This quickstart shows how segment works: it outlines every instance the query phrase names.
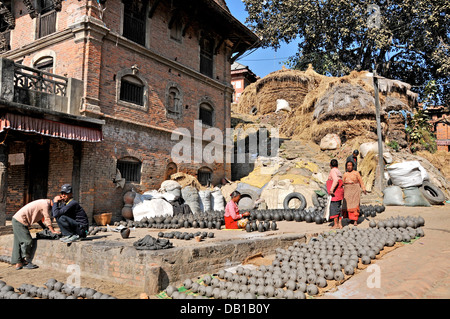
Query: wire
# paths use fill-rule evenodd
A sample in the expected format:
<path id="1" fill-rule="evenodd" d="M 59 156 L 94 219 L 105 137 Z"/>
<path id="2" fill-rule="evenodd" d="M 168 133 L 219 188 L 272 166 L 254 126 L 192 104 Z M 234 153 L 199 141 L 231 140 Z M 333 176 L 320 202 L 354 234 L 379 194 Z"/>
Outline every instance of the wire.
<path id="1" fill-rule="evenodd" d="M 435 83 L 434 86 L 445 86 L 450 85 L 450 83 L 443 83 L 441 84 Z M 419 88 L 421 87 L 425 87 L 428 85 L 415 85 L 411 86 L 412 88 L 415 87 Z"/>

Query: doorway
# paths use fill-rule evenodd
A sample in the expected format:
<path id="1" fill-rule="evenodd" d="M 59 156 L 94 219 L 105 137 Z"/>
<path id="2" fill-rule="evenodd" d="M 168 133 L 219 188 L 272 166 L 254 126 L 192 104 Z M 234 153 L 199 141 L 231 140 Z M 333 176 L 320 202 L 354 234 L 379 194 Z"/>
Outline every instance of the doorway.
<path id="1" fill-rule="evenodd" d="M 49 159 L 49 142 L 42 139 L 39 142 L 35 141 L 31 141 L 27 143 L 26 162 L 27 167 L 26 170 L 26 181 L 29 183 L 25 194 L 25 204 L 35 200 L 47 198 L 48 185 Z"/>

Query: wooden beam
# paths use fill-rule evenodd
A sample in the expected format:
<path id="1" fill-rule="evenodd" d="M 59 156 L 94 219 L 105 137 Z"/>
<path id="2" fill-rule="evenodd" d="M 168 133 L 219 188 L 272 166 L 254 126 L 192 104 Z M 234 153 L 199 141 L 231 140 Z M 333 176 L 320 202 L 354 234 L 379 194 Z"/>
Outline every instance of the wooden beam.
<path id="1" fill-rule="evenodd" d="M 1 1 L 0 2 L 0 15 L 3 15 L 4 21 L 9 24 L 8 29 L 14 29 L 15 27 L 15 20 L 12 14 L 10 9 Z"/>
<path id="2" fill-rule="evenodd" d="M 37 13 L 35 8 L 31 0 L 23 0 L 24 5 L 25 5 L 30 16 L 33 19 L 37 17 Z"/>
<path id="3" fill-rule="evenodd" d="M 158 6 L 161 1 L 162 0 L 155 0 L 155 1 L 151 7 L 149 11 L 148 18 L 152 18 Z"/>

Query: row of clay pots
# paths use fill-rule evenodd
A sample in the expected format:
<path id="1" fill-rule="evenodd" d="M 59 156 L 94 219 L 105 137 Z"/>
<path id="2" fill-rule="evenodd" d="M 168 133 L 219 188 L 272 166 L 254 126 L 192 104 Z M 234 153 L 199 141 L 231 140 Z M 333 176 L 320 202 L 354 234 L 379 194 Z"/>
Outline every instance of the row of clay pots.
<path id="1" fill-rule="evenodd" d="M 353 275 L 356 269 L 363 267 L 372 263 L 384 248 L 404 239 L 403 234 L 421 236 L 420 227 L 416 228 L 350 228 L 346 228 L 332 232 L 324 232 L 320 235 L 311 239 L 308 243 L 301 243 L 297 242 L 285 249 L 277 248 L 275 258 L 271 266 L 260 265 L 256 270 L 240 266 L 233 272 L 221 268 L 214 277 L 208 275 L 204 276 L 201 283 L 195 282 L 191 279 L 186 279 L 183 283 L 184 287 L 199 295 L 199 298 L 233 299 L 270 298 L 303 299 L 307 296 L 313 296 L 319 294 L 319 289 L 328 286 L 328 281 L 333 280 L 339 283 L 347 276 Z M 182 292 L 170 284 L 165 290 L 168 296 L 175 299 L 182 298 L 195 298 Z"/>
<path id="2" fill-rule="evenodd" d="M 18 288 L 18 292 L 15 291 L 14 287 L 7 285 L 4 281 L 0 281 L 0 299 L 33 299 L 37 298 L 42 299 L 77 299 L 81 298 L 88 299 L 117 299 L 109 294 L 104 294 L 93 289 L 85 287 L 79 288 L 67 285 L 54 279 L 49 279 L 44 285 L 46 287 L 40 287 L 30 284 L 23 284 Z"/>

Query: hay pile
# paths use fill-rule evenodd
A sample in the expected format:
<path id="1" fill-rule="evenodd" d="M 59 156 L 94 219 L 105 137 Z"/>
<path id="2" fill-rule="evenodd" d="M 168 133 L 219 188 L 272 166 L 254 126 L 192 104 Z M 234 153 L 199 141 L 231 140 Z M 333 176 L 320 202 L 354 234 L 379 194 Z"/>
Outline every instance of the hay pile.
<path id="1" fill-rule="evenodd" d="M 312 140 L 317 143 L 328 133 L 337 133 L 343 142 L 359 137 L 364 137 L 367 141 L 376 139 L 376 125 L 374 91 L 372 74 L 364 71 L 360 72 L 353 71 L 349 75 L 341 77 L 329 77 L 316 73 L 310 65 L 306 71 L 283 69 L 270 74 L 247 87 L 241 96 L 238 104 L 232 111 L 243 114 L 255 114 L 256 123 L 276 125 L 280 128 L 280 135 L 285 137 Z M 389 123 L 388 112 L 404 110 L 411 111 L 416 102 L 417 95 L 410 91 L 410 85 L 401 81 L 379 78 L 381 115 L 383 133 L 387 138 L 390 132 L 395 132 L 395 139 L 405 138 L 399 134 L 405 127 L 393 128 L 388 125 L 400 126 L 397 120 Z M 282 112 L 275 114 L 277 98 L 287 100 L 292 112 Z"/>
<path id="2" fill-rule="evenodd" d="M 200 183 L 197 179 L 197 178 L 193 176 L 186 173 L 180 172 L 170 175 L 170 179 L 175 181 L 179 183 L 181 186 L 183 188 L 187 186 L 191 186 L 199 190 L 206 189 Z"/>
<path id="3" fill-rule="evenodd" d="M 361 163 L 358 166 L 358 170 L 359 170 L 367 192 L 371 192 L 374 185 L 374 184 L 378 162 L 378 158 L 377 154 L 371 151 L 367 153 L 367 154 L 363 159 Z"/>

